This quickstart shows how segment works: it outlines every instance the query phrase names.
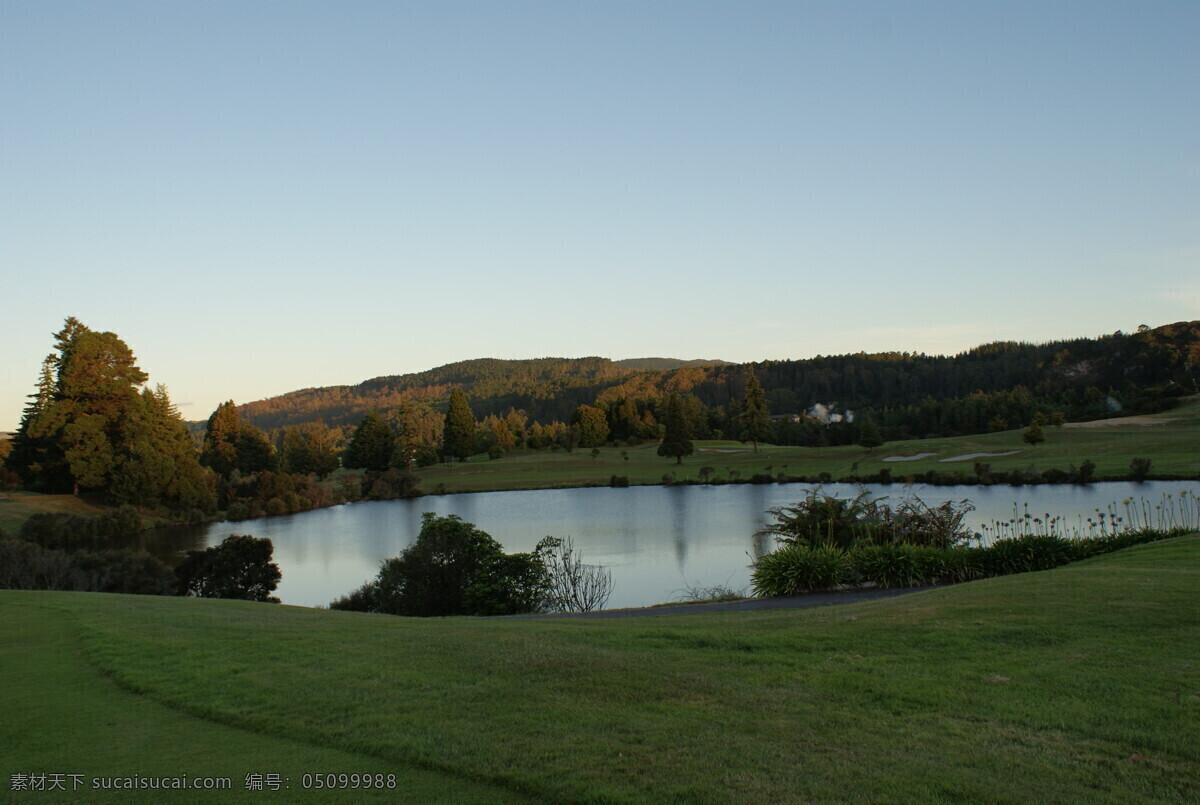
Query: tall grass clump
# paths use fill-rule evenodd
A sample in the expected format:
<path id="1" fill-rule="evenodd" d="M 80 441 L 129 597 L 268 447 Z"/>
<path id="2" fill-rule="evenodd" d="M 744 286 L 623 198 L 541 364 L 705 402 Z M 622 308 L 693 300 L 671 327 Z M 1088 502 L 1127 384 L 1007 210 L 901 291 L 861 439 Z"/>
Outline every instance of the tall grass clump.
<path id="1" fill-rule="evenodd" d="M 790 544 L 760 558 L 756 564 L 751 579 L 754 594 L 758 596 L 788 596 L 835 589 L 850 580 L 850 563 L 845 551 L 835 546 L 813 546 L 801 544 Z"/>

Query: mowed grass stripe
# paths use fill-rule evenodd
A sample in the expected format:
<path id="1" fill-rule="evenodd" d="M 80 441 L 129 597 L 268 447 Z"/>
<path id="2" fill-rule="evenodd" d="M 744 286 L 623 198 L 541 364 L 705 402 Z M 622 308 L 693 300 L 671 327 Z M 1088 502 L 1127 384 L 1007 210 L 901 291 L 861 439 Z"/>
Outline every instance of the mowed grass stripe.
<path id="1" fill-rule="evenodd" d="M 171 707 L 252 732 L 448 772 L 456 779 L 488 780 L 553 801 L 620 802 L 989 801 L 1183 802 L 1200 800 L 1200 607 L 1200 537 L 1143 546 L 1046 572 L 995 579 L 883 601 L 810 610 L 688 615 L 617 621 L 418 620 L 232 602 L 40 593 L 78 618 L 87 655 L 126 687 Z M 28 607 L 36 594 L 8 594 L 0 602 Z"/>
<path id="2" fill-rule="evenodd" d="M 0 767 L 3 801 L 60 802 L 348 802 L 526 802 L 530 799 L 491 786 L 340 749 L 311 745 L 302 732 L 293 733 L 295 740 L 232 727 L 195 715 L 204 706 L 170 707 L 127 690 L 86 660 L 79 642 L 78 614 L 105 597 L 92 594 L 3 592 L 0 597 Z M 93 777 L 228 777 L 233 787 L 223 791 L 105 790 L 91 787 Z M 302 774 L 321 772 L 396 775 L 395 790 L 320 791 L 303 789 Z M 83 774 L 84 785 L 75 791 L 72 779 L 64 780 L 65 792 L 14 792 L 10 790 L 13 774 Z M 246 777 L 250 774 L 279 774 L 290 781 L 286 791 L 254 791 L 246 789 Z M 281 695 L 303 697 L 304 691 L 280 690 Z"/>

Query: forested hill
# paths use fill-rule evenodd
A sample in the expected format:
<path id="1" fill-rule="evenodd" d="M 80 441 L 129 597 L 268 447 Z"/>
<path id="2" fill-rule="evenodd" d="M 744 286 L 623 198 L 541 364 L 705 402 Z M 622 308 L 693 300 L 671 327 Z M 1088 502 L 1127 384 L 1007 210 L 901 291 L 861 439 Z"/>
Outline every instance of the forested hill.
<path id="1" fill-rule="evenodd" d="M 330 425 L 356 425 L 367 410 L 391 411 L 408 401 L 420 408 L 443 410 L 451 388 L 460 387 L 468 394 L 475 417 L 502 416 L 512 407 L 539 422 L 568 421 L 577 407 L 586 404 L 610 408 L 627 399 L 636 402 L 640 412 L 653 410 L 667 392 L 693 396 L 709 410 L 726 412 L 743 397 L 746 374 L 752 368 L 765 389 L 771 414 L 800 414 L 818 405 L 831 410 L 871 412 L 884 426 L 915 433 L 984 430 L 989 417 L 1010 417 L 1014 425 L 1034 409 L 1063 409 L 1071 419 L 1102 416 L 1117 410 L 1147 410 L 1178 394 L 1200 392 L 1200 322 L 1184 322 L 1136 332 L 1042 343 L 995 342 L 949 357 L 900 352 L 844 355 L 734 365 L 717 361 L 679 362 L 662 359 L 615 362 L 604 358 L 509 360 L 483 359 L 460 362 L 415 374 L 379 377 L 357 385 L 308 389 L 239 407 L 243 416 L 264 429 L 321 420 Z M 658 362 L 685 364 L 670 368 L 658 368 Z"/>

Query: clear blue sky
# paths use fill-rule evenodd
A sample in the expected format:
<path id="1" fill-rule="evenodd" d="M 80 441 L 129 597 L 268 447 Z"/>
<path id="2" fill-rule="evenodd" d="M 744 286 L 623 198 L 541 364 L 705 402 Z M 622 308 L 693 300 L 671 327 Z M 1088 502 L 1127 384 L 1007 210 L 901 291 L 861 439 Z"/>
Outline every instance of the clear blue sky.
<path id="1" fill-rule="evenodd" d="M 0 2 L 0 429 L 14 428 L 54 332 L 69 315 L 122 336 L 190 419 L 204 419 L 221 400 L 250 401 L 304 387 L 345 383 L 478 357 L 603 356 L 717 357 L 742 361 L 882 350 L 952 352 L 991 340 L 1088 336 L 1200 317 L 1200 3 L 1194 2 L 516 2 Z"/>

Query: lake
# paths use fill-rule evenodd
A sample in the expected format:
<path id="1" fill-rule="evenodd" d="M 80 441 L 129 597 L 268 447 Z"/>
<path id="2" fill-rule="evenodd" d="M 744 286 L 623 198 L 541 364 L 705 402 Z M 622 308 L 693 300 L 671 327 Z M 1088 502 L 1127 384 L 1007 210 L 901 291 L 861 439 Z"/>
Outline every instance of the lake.
<path id="1" fill-rule="evenodd" d="M 409 500 L 362 502 L 286 516 L 158 530 L 150 536 L 156 554 L 214 545 L 233 532 L 271 538 L 283 576 L 277 594 L 286 605 L 321 606 L 374 578 L 383 559 L 397 555 L 417 538 L 423 512 L 455 514 L 493 536 L 510 552 L 530 551 L 543 536 L 571 537 L 586 562 L 610 567 L 615 582 L 609 608 L 650 605 L 678 598 L 685 587 L 723 585 L 737 590 L 749 585 L 751 556 L 772 548 L 772 539 L 754 535 L 767 521 L 765 509 L 790 504 L 804 497 L 808 484 L 594 488 L 436 495 Z M 973 528 L 1011 518 L 1015 510 L 1063 516 L 1071 526 L 1114 504 L 1123 513 L 1122 500 L 1143 498 L 1153 503 L 1184 490 L 1200 496 L 1200 482 L 1150 482 L 1030 486 L 866 486 L 873 496 L 915 494 L 930 505 L 967 498 L 978 508 L 968 517 Z M 822 490 L 840 497 L 852 497 L 860 488 L 849 484 L 828 484 Z"/>

